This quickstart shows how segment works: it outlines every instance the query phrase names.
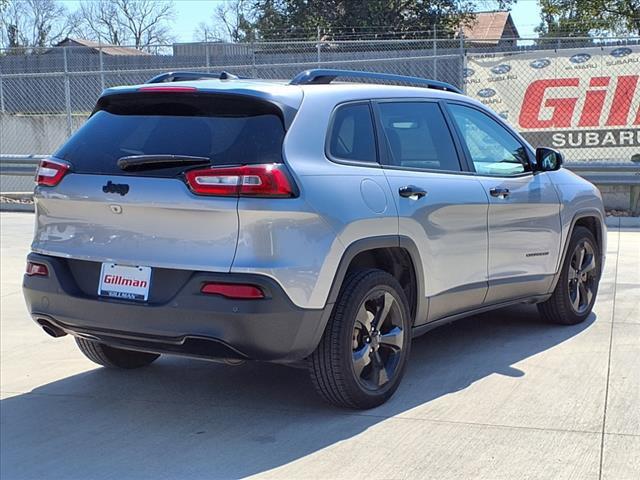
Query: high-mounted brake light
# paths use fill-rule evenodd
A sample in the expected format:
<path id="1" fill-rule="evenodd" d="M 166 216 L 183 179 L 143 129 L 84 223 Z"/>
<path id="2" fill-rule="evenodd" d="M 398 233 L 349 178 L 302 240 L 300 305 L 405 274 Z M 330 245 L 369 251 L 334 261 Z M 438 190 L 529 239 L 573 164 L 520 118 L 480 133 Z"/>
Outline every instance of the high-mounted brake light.
<path id="1" fill-rule="evenodd" d="M 228 298 L 237 299 L 260 299 L 264 298 L 264 293 L 259 287 L 248 284 L 237 284 L 225 283 L 209 282 L 204 284 L 201 289 L 201 293 L 220 295 Z"/>
<path id="2" fill-rule="evenodd" d="M 26 271 L 26 276 L 48 276 L 48 269 L 46 265 L 33 262 L 27 262 Z"/>
<path id="3" fill-rule="evenodd" d="M 263 164 L 259 165 L 248 165 L 237 167 L 230 167 L 199 169 L 189 171 L 185 173 L 185 179 L 192 192 L 199 195 L 224 196 L 286 197 L 291 197 L 295 195 L 295 188 L 287 173 L 285 165 L 280 164 Z"/>
<path id="4" fill-rule="evenodd" d="M 51 159 L 46 159 L 41 161 L 36 172 L 35 180 L 38 185 L 49 186 L 54 186 L 58 184 L 66 174 L 69 171 L 70 165 L 64 162 Z"/>
<path id="5" fill-rule="evenodd" d="M 168 93 L 175 92 L 173 93 L 188 92 L 193 92 L 197 91 L 197 87 L 181 86 L 146 86 L 138 88 L 138 92 L 149 92 Z"/>

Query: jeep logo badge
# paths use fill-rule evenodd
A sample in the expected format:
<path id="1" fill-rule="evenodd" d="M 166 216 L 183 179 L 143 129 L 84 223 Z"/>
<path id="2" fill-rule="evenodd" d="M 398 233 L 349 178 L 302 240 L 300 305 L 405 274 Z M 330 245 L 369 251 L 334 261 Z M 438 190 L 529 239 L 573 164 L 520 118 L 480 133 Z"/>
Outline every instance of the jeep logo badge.
<path id="1" fill-rule="evenodd" d="M 117 193 L 123 196 L 127 194 L 129 190 L 129 185 L 125 184 L 116 184 L 109 180 L 102 188 L 104 193 Z"/>

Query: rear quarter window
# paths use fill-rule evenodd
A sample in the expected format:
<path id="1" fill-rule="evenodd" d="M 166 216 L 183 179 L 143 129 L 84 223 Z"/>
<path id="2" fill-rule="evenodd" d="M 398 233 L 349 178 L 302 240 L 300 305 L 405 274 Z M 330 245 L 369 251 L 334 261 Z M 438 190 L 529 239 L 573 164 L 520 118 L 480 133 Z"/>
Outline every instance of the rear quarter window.
<path id="1" fill-rule="evenodd" d="M 342 160 L 372 163 L 377 163 L 376 145 L 373 121 L 370 108 L 368 103 L 340 105 L 334 113 L 328 136 L 327 152 L 329 157 L 338 161 Z"/>

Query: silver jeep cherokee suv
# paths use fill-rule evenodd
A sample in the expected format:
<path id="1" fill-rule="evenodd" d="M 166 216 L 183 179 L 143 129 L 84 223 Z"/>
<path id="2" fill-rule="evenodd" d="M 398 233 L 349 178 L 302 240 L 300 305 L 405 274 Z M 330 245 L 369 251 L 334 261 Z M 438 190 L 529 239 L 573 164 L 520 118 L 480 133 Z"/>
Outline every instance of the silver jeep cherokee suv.
<path id="1" fill-rule="evenodd" d="M 92 361 L 108 367 L 133 368 L 147 365 L 164 353 L 235 362 L 249 359 L 307 366 L 317 389 L 326 400 L 342 407 L 369 408 L 385 402 L 397 388 L 406 365 L 412 337 L 454 319 L 520 302 L 537 303 L 542 316 L 555 323 L 574 324 L 585 320 L 594 304 L 606 249 L 603 205 L 596 187 L 561 167 L 562 155 L 546 147 L 535 150 L 495 113 L 447 84 L 411 77 L 336 70 L 309 70 L 286 82 L 241 79 L 224 72 L 219 75 L 183 72 L 163 74 L 142 85 L 106 89 L 89 119 L 37 172 L 35 236 L 22 286 L 32 318 L 53 337 L 73 334 L 81 351 Z"/>

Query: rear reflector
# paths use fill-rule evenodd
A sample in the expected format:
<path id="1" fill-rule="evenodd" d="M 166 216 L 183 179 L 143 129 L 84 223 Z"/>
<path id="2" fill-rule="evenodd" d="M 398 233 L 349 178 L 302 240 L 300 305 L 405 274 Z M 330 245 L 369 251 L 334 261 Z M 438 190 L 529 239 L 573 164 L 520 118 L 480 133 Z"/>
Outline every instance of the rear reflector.
<path id="1" fill-rule="evenodd" d="M 193 92 L 197 91 L 197 87 L 179 86 L 147 86 L 138 88 L 138 92 L 148 92 L 169 93 L 174 92 L 176 93 Z"/>
<path id="2" fill-rule="evenodd" d="M 295 189 L 283 164 L 262 164 L 260 165 L 248 165 L 237 167 L 212 168 L 192 170 L 185 173 L 185 179 L 192 192 L 199 195 L 224 196 L 287 197 L 295 196 Z"/>
<path id="3" fill-rule="evenodd" d="M 27 262 L 26 271 L 26 275 L 31 276 L 48 276 L 48 269 L 46 265 L 32 262 Z"/>
<path id="4" fill-rule="evenodd" d="M 201 293 L 210 294 L 221 295 L 228 298 L 237 299 L 260 299 L 264 298 L 264 292 L 258 287 L 253 285 L 210 282 L 212 283 L 204 283 L 201 289 Z"/>
<path id="5" fill-rule="evenodd" d="M 35 180 L 38 185 L 50 186 L 54 186 L 58 184 L 69 170 L 70 165 L 64 162 L 51 159 L 46 159 L 41 161 L 36 172 L 36 176 Z"/>

